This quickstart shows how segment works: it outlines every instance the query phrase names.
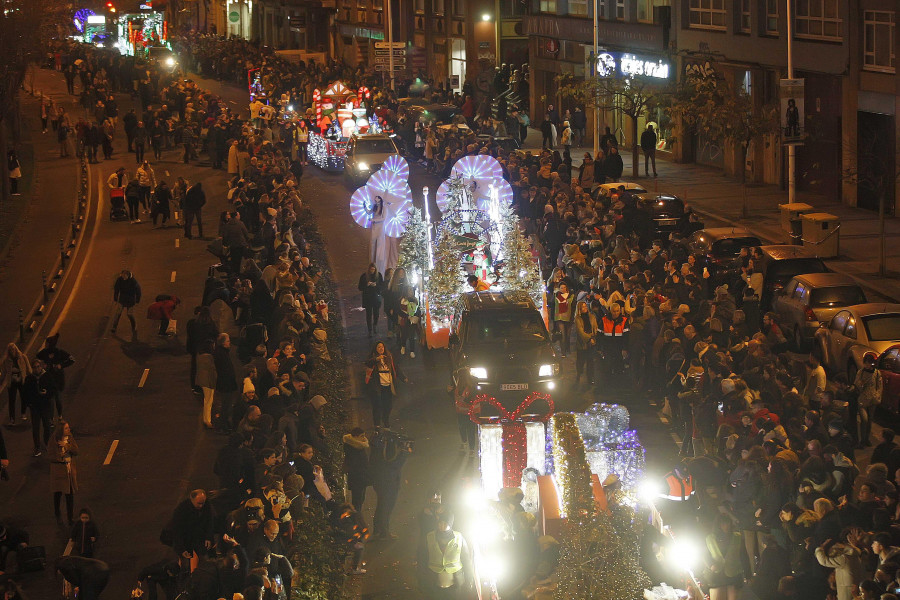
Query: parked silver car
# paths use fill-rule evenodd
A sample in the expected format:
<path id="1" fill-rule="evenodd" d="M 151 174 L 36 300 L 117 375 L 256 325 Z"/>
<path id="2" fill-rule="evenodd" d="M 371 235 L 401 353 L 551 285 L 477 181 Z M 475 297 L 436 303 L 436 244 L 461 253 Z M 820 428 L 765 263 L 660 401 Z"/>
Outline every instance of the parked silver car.
<path id="1" fill-rule="evenodd" d="M 836 273 L 812 273 L 794 276 L 783 289 L 775 292 L 773 303 L 773 310 L 778 316 L 778 323 L 786 336 L 793 334 L 794 346 L 801 351 L 807 349 L 820 325 L 828 322 L 841 309 L 848 306 L 867 303 L 867 299 L 861 287 L 851 278 L 845 275 Z"/>
<path id="2" fill-rule="evenodd" d="M 822 325 L 815 333 L 816 342 L 822 354 L 824 366 L 833 373 L 846 373 L 849 381 L 853 381 L 858 370 L 862 368 L 863 356 L 868 352 L 874 352 L 877 356 L 900 341 L 900 304 L 874 303 L 866 303 L 847 307 L 839 311 L 826 325 Z"/>

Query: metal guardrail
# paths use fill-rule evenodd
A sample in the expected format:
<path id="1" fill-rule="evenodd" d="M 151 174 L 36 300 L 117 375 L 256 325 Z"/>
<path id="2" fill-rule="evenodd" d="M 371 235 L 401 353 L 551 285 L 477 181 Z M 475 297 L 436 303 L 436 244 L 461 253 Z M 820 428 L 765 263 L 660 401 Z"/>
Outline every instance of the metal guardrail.
<path id="1" fill-rule="evenodd" d="M 838 222 L 838 225 L 822 239 L 818 241 L 807 240 L 802 237 L 802 234 L 798 235 L 791 232 L 789 235 L 792 242 L 800 242 L 800 244 L 794 244 L 797 245 L 807 245 L 807 244 L 815 246 L 821 244 L 837 233 L 841 228 L 842 224 Z"/>
<path id="2" fill-rule="evenodd" d="M 20 346 L 27 342 L 38 329 L 43 318 L 47 316 L 53 295 L 57 292 L 67 268 L 71 263 L 74 250 L 82 238 L 87 214 L 89 180 L 88 176 L 89 170 L 86 156 L 81 155 L 80 162 L 78 192 L 76 205 L 71 217 L 71 226 L 66 237 L 59 240 L 59 252 L 50 271 L 41 271 L 41 291 L 36 301 L 27 312 L 22 308 L 18 307 L 19 319 L 18 333 L 16 343 Z"/>

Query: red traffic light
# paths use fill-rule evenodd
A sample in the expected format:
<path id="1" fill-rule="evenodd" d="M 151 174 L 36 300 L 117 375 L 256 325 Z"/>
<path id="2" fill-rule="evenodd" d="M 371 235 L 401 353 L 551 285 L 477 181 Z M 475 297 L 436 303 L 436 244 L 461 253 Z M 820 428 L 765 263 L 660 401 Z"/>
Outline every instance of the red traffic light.
<path id="1" fill-rule="evenodd" d="M 113 8 L 113 2 L 107 2 L 106 4 L 107 8 Z"/>

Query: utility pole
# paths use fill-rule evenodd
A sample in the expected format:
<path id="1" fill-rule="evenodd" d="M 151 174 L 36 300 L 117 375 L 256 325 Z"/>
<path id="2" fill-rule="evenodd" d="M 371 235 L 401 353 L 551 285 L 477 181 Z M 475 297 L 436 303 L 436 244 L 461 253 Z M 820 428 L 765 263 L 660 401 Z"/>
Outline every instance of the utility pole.
<path id="1" fill-rule="evenodd" d="M 787 79 L 794 79 L 793 60 L 792 33 L 792 0 L 786 0 L 787 20 Z M 796 166 L 796 145 L 792 143 L 788 145 L 788 181 L 789 203 L 794 203 L 796 196 L 796 182 L 795 178 Z"/>
<path id="2" fill-rule="evenodd" d="M 394 70 L 393 39 L 392 14 L 392 0 L 386 0 L 386 23 L 389 58 L 389 74 L 390 88 L 393 93 L 395 91 Z"/>
<path id="3" fill-rule="evenodd" d="M 592 77 L 596 77 L 596 69 L 598 50 L 598 18 L 599 0 L 594 0 L 593 5 L 593 63 L 590 67 L 590 72 Z M 593 154 L 595 161 L 599 153 L 599 109 L 597 99 L 595 94 L 595 100 L 593 110 Z"/>

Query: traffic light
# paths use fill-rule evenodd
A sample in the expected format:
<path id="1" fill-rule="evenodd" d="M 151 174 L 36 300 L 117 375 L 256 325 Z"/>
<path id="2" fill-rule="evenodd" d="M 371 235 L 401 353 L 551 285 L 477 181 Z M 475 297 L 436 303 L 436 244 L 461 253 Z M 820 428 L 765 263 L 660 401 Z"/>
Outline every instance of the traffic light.
<path id="1" fill-rule="evenodd" d="M 112 13 L 116 13 L 116 9 L 113 3 L 114 2 L 107 2 L 106 5 L 107 10 Z"/>

